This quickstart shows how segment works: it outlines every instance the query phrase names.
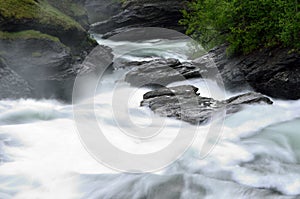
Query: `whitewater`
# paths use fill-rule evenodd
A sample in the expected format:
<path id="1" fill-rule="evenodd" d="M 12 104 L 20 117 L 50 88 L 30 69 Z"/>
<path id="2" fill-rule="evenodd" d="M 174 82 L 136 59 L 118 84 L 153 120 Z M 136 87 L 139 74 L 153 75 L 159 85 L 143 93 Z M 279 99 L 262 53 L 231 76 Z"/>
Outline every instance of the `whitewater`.
<path id="1" fill-rule="evenodd" d="M 300 198 L 300 100 L 296 101 L 273 100 L 273 105 L 257 105 L 245 106 L 242 111 L 226 117 L 220 135 L 207 156 L 201 158 L 200 153 L 210 124 L 200 126 L 194 143 L 181 157 L 171 164 L 151 173 L 135 173 L 122 172 L 101 164 L 90 154 L 81 141 L 77 131 L 73 116 L 73 106 L 80 106 L 84 111 L 84 96 L 80 103 L 72 105 L 55 100 L 36 100 L 32 99 L 4 100 L 0 101 L 0 199 L 7 199 L 120 199 L 160 199 L 237 198 Z M 144 107 L 139 107 L 144 93 L 149 92 L 150 88 L 134 88 L 122 80 L 128 69 L 119 69 L 105 75 L 96 93 L 95 99 L 95 113 L 102 130 L 109 141 L 115 146 L 129 153 L 144 154 L 157 151 L 167 146 L 176 136 L 180 127 L 188 130 L 194 128 L 191 125 L 171 118 L 161 118 Z M 100 44 L 108 45 L 113 49 L 116 56 L 120 56 L 123 52 L 138 46 L 146 49 L 127 54 L 122 58 L 134 61 L 139 61 L 158 57 L 169 58 L 175 58 L 184 61 L 189 58 L 184 53 L 189 51 L 189 45 L 183 40 L 151 40 L 138 43 L 132 42 L 116 42 L 108 40 L 102 40 L 95 36 Z M 160 133 L 148 139 L 138 139 L 127 135 L 122 130 L 122 126 L 131 127 L 125 121 L 115 124 L 113 108 L 112 99 L 115 93 L 130 93 L 130 98 L 128 102 L 130 119 L 138 126 L 151 128 L 156 126 L 149 118 L 164 119 L 166 124 Z M 183 85 L 188 83 L 198 87 L 202 96 L 211 97 L 210 87 L 216 91 L 221 90 L 213 81 L 198 79 L 193 79 L 188 81 L 171 83 L 169 86 Z M 226 98 L 237 94 L 226 91 Z M 154 43 L 159 50 L 150 48 Z M 114 85 L 119 84 L 117 92 Z"/>

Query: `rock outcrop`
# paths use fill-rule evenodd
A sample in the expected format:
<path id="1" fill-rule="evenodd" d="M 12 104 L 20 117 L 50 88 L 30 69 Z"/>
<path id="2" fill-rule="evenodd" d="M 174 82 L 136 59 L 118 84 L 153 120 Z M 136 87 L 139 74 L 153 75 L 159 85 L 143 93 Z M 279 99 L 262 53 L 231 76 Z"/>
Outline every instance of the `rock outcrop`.
<path id="1" fill-rule="evenodd" d="M 6 64 L 3 59 L 0 59 L 0 99 L 9 98 L 24 98 L 32 96 L 33 92 L 33 90 L 26 80 L 25 80 L 15 72 L 9 68 Z"/>
<path id="2" fill-rule="evenodd" d="M 23 97 L 46 98 L 56 98 L 68 101 L 71 99 L 72 89 L 72 84 L 81 66 L 80 64 L 91 51 L 97 45 L 96 41 L 90 38 L 87 32 L 72 16 L 76 12 L 81 10 L 80 4 L 84 4 L 84 1 L 74 0 L 64 0 L 60 1 L 56 0 L 26 0 L 22 1 L 0 0 L 0 58 L 6 66 L 1 65 L 1 78 L 10 71 L 10 79 L 17 79 L 16 84 L 11 83 L 1 87 L 0 92 L 6 93 L 6 88 L 11 89 L 10 93 L 1 95 L 0 98 L 18 98 Z M 23 82 L 25 92 L 21 95 L 19 82 Z M 77 13 L 78 20 L 82 19 L 84 13 Z M 112 53 L 107 51 L 108 54 Z"/>
<path id="3" fill-rule="evenodd" d="M 60 42 L 69 47 L 75 56 L 80 56 L 84 57 L 84 51 L 89 51 L 97 44 L 94 40 L 90 38 L 87 32 L 79 23 L 69 16 L 65 14 L 65 10 L 61 11 L 51 5 L 48 1 L 44 0 L 40 1 L 29 0 L 25 1 L 21 1 L 16 5 L 13 6 L 14 1 L 8 0 L 4 2 L 0 1 L 0 31 L 12 33 L 23 31 L 32 30 L 38 31 L 44 34 L 50 35 L 58 38 Z M 16 6 L 19 9 L 14 10 Z"/>
<path id="4" fill-rule="evenodd" d="M 166 85 L 173 82 L 180 81 L 191 78 L 200 78 L 208 71 L 203 70 L 196 66 L 188 62 L 182 63 L 176 59 L 156 59 L 151 61 L 137 62 L 130 62 L 118 67 L 130 67 L 133 69 L 126 74 L 125 81 L 129 83 L 133 86 L 159 85 Z"/>
<path id="5" fill-rule="evenodd" d="M 121 12 L 122 9 L 121 8 L 122 4 L 121 1 L 117 0 L 86 0 L 85 5 L 87 11 L 90 24 L 102 21 L 107 20 L 111 17 Z"/>
<path id="6" fill-rule="evenodd" d="M 122 11 L 108 19 L 97 23 L 93 24 L 91 28 L 92 31 L 100 34 L 104 34 L 103 38 L 107 38 L 115 34 L 126 31 L 126 30 L 138 27 L 160 27 L 172 29 L 182 32 L 184 32 L 183 26 L 179 26 L 178 22 L 182 17 L 181 11 L 185 5 L 185 1 L 179 0 L 167 0 L 163 1 L 159 0 L 126 0 L 122 7 Z"/>
<path id="7" fill-rule="evenodd" d="M 203 124 L 207 122 L 212 118 L 213 114 L 220 112 L 226 111 L 226 114 L 229 114 L 237 112 L 242 109 L 242 105 L 249 104 L 272 104 L 273 102 L 268 98 L 258 93 L 251 92 L 233 97 L 226 100 L 220 101 L 210 98 L 205 97 L 201 97 L 197 92 L 198 88 L 188 85 L 180 86 L 160 89 L 148 92 L 143 97 L 144 100 L 141 102 L 141 106 L 146 106 L 148 107 L 157 114 L 164 117 L 170 117 L 174 118 L 188 122 L 192 124 Z"/>
<path id="8" fill-rule="evenodd" d="M 213 65 L 208 64 L 207 60 L 212 60 L 219 70 L 220 74 L 223 79 L 226 88 L 234 91 L 243 89 L 248 87 L 252 88 L 256 91 L 275 98 L 296 100 L 300 98 L 300 53 L 295 52 L 288 48 L 278 47 L 268 48 L 259 50 L 247 55 L 238 55 L 230 57 L 226 56 L 226 45 L 223 45 L 212 50 L 202 57 L 195 60 L 194 64 L 204 69 L 208 69 Z"/>
<path id="9" fill-rule="evenodd" d="M 52 6 L 63 12 L 65 14 L 69 16 L 76 21 L 84 28 L 87 30 L 89 29 L 89 24 L 90 26 L 88 13 L 85 7 L 86 0 L 47 0 L 48 3 Z M 103 1 L 97 1 L 100 3 Z"/>
<path id="10" fill-rule="evenodd" d="M 24 86 L 25 90 L 28 84 L 32 89 L 30 93 L 28 93 L 21 97 L 48 98 L 52 98 L 61 99 L 66 101 L 70 101 L 72 96 L 72 88 L 76 75 L 85 70 L 86 72 L 86 66 L 80 64 L 83 60 L 78 57 L 79 60 L 75 60 L 70 49 L 57 40 L 49 38 L 45 37 L 45 38 L 40 37 L 38 38 L 16 38 L 12 40 L 8 39 L 4 39 L 0 40 L 0 56 L 14 73 L 18 75 L 18 79 L 22 78 L 22 81 L 25 81 Z M 105 54 L 112 56 L 110 49 L 104 47 L 98 50 Z M 18 87 L 10 87 L 12 93 L 19 89 L 19 84 Z M 9 98 L 17 98 L 21 96 L 19 95 L 14 96 L 10 94 Z M 87 72 L 95 72 L 96 68 L 93 68 Z"/>

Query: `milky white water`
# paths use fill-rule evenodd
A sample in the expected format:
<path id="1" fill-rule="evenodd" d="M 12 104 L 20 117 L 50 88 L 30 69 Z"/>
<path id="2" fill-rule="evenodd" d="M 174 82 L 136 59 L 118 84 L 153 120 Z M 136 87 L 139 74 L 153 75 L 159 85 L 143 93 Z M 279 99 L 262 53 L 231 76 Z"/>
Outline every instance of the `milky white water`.
<path id="1" fill-rule="evenodd" d="M 226 117 L 220 139 L 211 152 L 205 159 L 201 159 L 199 154 L 207 132 L 208 125 L 198 128 L 199 132 L 194 144 L 180 159 L 167 167 L 154 173 L 140 174 L 119 173 L 98 163 L 85 149 L 81 143 L 73 119 L 72 105 L 64 104 L 54 100 L 8 100 L 0 101 L 0 198 L 33 199 L 67 199 L 71 198 L 106 199 L 162 199 L 225 198 L 296 198 L 300 193 L 300 101 L 284 101 L 274 100 L 274 105 L 270 106 L 265 105 L 245 106 L 243 111 Z M 127 70 L 119 70 L 104 77 L 95 99 L 95 112 L 99 123 L 108 139 L 117 147 L 127 152 L 141 154 L 153 152 L 166 147 L 175 137 L 179 128 L 190 129 L 191 125 L 172 119 L 166 119 L 165 127 L 159 134 L 149 139 L 136 139 L 125 134 L 120 129 L 128 124 L 121 120 L 117 127 L 114 117 L 111 100 L 113 95 L 116 81 L 122 79 Z M 129 113 L 132 121 L 137 125 L 151 128 L 151 117 L 161 119 L 146 108 L 139 107 L 142 95 L 150 89 L 136 89 L 121 81 L 118 89 L 122 92 L 131 93 L 129 101 Z M 177 48 L 185 51 L 184 41 L 157 41 L 166 53 L 160 54 L 156 51 L 142 53 L 147 54 L 152 58 L 159 55 L 184 59 L 188 59 L 183 55 L 168 53 L 168 48 Z M 196 79 L 188 82 L 200 88 L 201 96 L 211 96 L 207 84 L 218 91 L 219 87 L 212 82 Z M 120 45 L 131 48 L 141 44 L 121 42 L 123 43 L 106 41 L 106 44 L 112 46 L 115 50 Z M 140 56 L 128 55 L 127 59 L 139 60 Z M 154 41 L 142 43 L 150 47 Z M 187 83 L 185 82 L 175 82 L 173 86 Z M 226 93 L 228 98 L 233 93 Z"/>

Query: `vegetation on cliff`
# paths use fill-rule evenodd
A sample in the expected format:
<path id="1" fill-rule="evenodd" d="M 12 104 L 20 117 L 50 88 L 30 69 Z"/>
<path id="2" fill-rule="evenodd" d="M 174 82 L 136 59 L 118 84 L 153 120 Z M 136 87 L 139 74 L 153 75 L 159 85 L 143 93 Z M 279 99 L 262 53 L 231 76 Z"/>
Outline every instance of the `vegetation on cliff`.
<path id="1" fill-rule="evenodd" d="M 83 0 L 81 4 L 80 1 L 76 0 L 47 0 L 51 5 L 61 10 L 63 10 L 66 12 L 63 12 L 69 16 L 73 17 L 80 16 L 88 14 L 87 13 L 86 9 L 84 7 L 84 2 Z"/>
<path id="2" fill-rule="evenodd" d="M 89 35 L 79 22 L 86 26 L 84 17 L 73 18 L 71 15 L 82 15 L 85 11 L 84 7 L 80 8 L 80 5 L 84 2 L 76 0 L 0 0 L 0 29 L 2 38 L 6 37 L 10 39 L 23 37 L 24 39 L 31 37 L 45 39 L 45 35 L 48 35 L 48 39 L 56 40 L 58 39 L 64 45 L 69 47 L 74 55 L 80 55 L 90 51 L 97 44 Z"/>
<path id="3" fill-rule="evenodd" d="M 180 20 L 180 24 L 185 25 L 187 29 L 187 33 L 201 42 L 204 47 L 208 49 L 225 42 L 230 44 L 228 51 L 230 53 L 242 53 L 246 54 L 260 48 L 281 45 L 296 49 L 300 49 L 300 5 L 297 0 L 256 0 L 252 1 L 236 0 L 196 0 L 188 3 L 188 9 L 183 11 L 184 19 Z"/>
<path id="4" fill-rule="evenodd" d="M 0 39 L 6 39 L 10 40 L 19 39 L 45 39 L 50 40 L 55 42 L 59 42 L 59 39 L 56 37 L 46 34 L 44 34 L 38 31 L 32 30 L 25 30 L 27 31 L 13 32 L 6 32 L 0 31 Z"/>
<path id="5" fill-rule="evenodd" d="M 75 28 L 80 30 L 83 29 L 79 23 L 78 23 L 70 17 L 64 14 L 60 11 L 52 6 L 45 0 L 0 0 L 0 16 L 6 20 L 10 21 L 13 20 L 34 20 L 41 24 L 58 26 L 66 30 Z"/>

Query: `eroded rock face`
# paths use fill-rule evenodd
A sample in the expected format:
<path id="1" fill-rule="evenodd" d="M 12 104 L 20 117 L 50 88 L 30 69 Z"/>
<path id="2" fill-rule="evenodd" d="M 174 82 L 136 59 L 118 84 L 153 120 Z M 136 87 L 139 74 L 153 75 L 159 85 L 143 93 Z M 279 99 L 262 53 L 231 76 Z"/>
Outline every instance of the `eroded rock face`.
<path id="1" fill-rule="evenodd" d="M 77 75 L 96 71 L 96 66 L 83 63 L 88 55 L 95 49 L 101 51 L 102 55 L 112 56 L 111 50 L 102 46 L 98 46 L 97 42 L 90 37 L 87 31 L 89 25 L 87 21 L 87 13 L 84 7 L 85 0 L 49 0 L 45 1 L 36 1 L 33 3 L 29 1 L 21 1 L 17 6 L 24 5 L 24 11 L 29 17 L 25 17 L 19 13 L 15 13 L 12 6 L 6 7 L 6 11 L 11 12 L 10 16 L 7 12 L 0 12 L 0 58 L 5 64 L 0 66 L 0 71 L 1 81 L 7 82 L 0 87 L 0 99 L 7 98 L 54 98 L 66 101 L 71 101 L 74 80 Z M 45 15 L 40 16 L 40 9 Z M 7 80 L 16 81 L 8 83 Z M 9 3 L 13 4 L 15 2 L 11 1 Z M 23 91 L 19 90 L 23 87 Z M 6 4 L 0 5 L 5 6 Z"/>
<path id="2" fill-rule="evenodd" d="M 115 0 L 86 0 L 85 3 L 85 7 L 87 11 L 90 24 L 91 23 L 95 23 L 97 22 L 106 20 L 120 12 L 121 12 L 121 1 Z"/>
<path id="3" fill-rule="evenodd" d="M 234 90 L 241 90 L 245 88 L 250 87 L 256 91 L 275 98 L 287 99 L 291 99 L 295 100 L 300 98 L 300 54 L 295 52 L 290 52 L 290 49 L 276 47 L 269 49 L 264 49 L 252 53 L 248 55 L 243 55 L 231 57 L 226 57 L 226 45 L 224 45 L 214 49 L 209 52 L 205 56 L 201 57 L 194 61 L 194 65 L 198 65 L 204 68 L 209 68 L 210 64 L 205 64 L 205 58 L 210 57 L 208 58 L 212 59 L 218 68 L 227 89 Z"/>
<path id="4" fill-rule="evenodd" d="M 95 72 L 96 68 L 97 67 L 80 64 L 83 62 L 82 58 L 78 57 L 78 61 L 72 54 L 70 49 L 58 41 L 42 38 L 36 39 L 33 38 L 29 39 L 4 39 L 0 40 L 0 57 L 6 64 L 7 68 L 2 66 L 0 68 L 1 69 L 0 73 L 1 77 L 5 77 L 11 79 L 12 82 L 6 86 L 8 88 L 1 87 L 0 92 L 6 92 L 6 90 L 12 90 L 10 94 L 1 95 L 0 98 L 18 98 L 22 97 L 41 98 L 54 98 L 66 101 L 70 101 L 72 96 L 73 83 L 77 74 L 91 72 Z M 103 54 L 112 57 L 111 51 L 112 50 L 106 47 L 98 46 L 97 50 Z M 25 92 L 19 92 L 21 86 Z M 10 76 L 6 77 L 7 72 L 9 72 Z M 11 83 L 15 80 L 16 83 Z"/>
<path id="5" fill-rule="evenodd" d="M 174 118 L 188 122 L 192 124 L 202 124 L 208 122 L 214 114 L 221 113 L 226 111 L 228 115 L 229 114 L 237 112 L 242 109 L 242 105 L 249 104 L 272 104 L 273 102 L 268 98 L 258 93 L 251 92 L 233 97 L 226 100 L 220 101 L 216 100 L 212 98 L 202 97 L 197 92 L 198 88 L 188 85 L 183 85 L 185 86 L 180 86 L 160 89 L 149 92 L 145 94 L 141 103 L 141 106 L 146 106 L 159 115 L 165 117 L 170 117 Z"/>
<path id="6" fill-rule="evenodd" d="M 182 81 L 186 79 L 193 78 L 201 77 L 207 71 L 201 69 L 194 65 L 188 62 L 182 63 L 176 59 L 156 59 L 151 61 L 137 62 L 130 62 L 118 67 L 130 67 L 133 69 L 126 74 L 125 80 L 133 86 L 138 86 L 155 85 L 153 84 L 161 85 L 165 85 L 174 82 L 178 81 Z"/>
<path id="7" fill-rule="evenodd" d="M 5 61 L 10 69 L 12 70 L 25 80 L 34 90 L 30 96 L 31 97 L 43 97 L 47 98 L 52 97 L 64 99 L 63 92 L 59 90 L 63 87 L 56 84 L 56 83 L 61 81 L 65 83 L 70 76 L 74 75 L 72 69 L 72 58 L 70 50 L 59 42 L 46 39 L 21 39 L 9 40 L 0 40 L 0 46 L 1 56 Z"/>
<path id="8" fill-rule="evenodd" d="M 107 38 L 113 35 L 127 30 L 136 27 L 160 27 L 172 29 L 182 32 L 184 32 L 183 26 L 179 26 L 178 22 L 182 17 L 181 11 L 184 7 L 186 1 L 178 0 L 167 0 L 163 1 L 159 0 L 127 0 L 123 6 L 122 11 L 108 19 L 94 24 L 92 25 L 91 30 L 99 34 L 104 34 L 103 38 Z"/>
<path id="9" fill-rule="evenodd" d="M 32 88 L 31 87 L 26 80 L 25 80 L 6 65 L 2 59 L 0 59 L 0 97 L 1 99 L 5 98 L 12 99 L 20 98 L 24 98 L 32 96 L 33 92 Z"/>

